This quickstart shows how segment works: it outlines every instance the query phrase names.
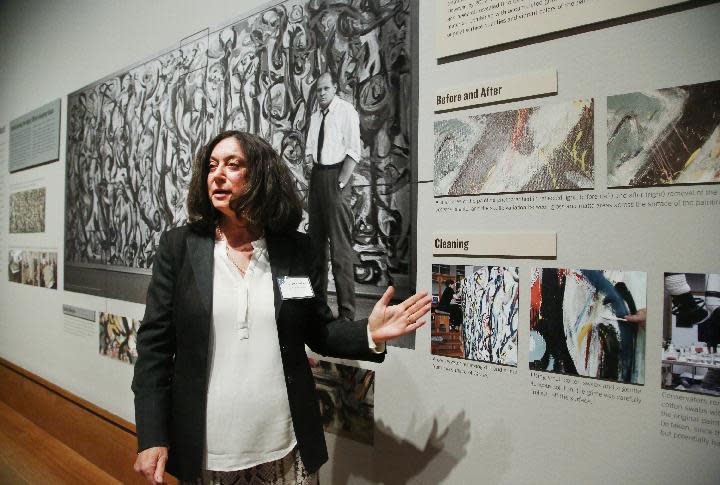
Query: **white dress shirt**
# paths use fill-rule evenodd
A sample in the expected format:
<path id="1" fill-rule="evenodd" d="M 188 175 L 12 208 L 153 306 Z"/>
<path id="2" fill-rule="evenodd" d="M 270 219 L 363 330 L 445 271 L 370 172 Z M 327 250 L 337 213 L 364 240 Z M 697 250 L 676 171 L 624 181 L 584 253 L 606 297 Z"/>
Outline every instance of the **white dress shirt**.
<path id="1" fill-rule="evenodd" d="M 225 239 L 216 241 L 214 251 L 213 296 L 213 310 L 210 335 L 209 376 L 206 417 L 206 452 L 204 469 L 216 471 L 233 471 L 245 469 L 285 457 L 296 445 L 282 363 L 276 323 L 272 276 L 265 238 L 252 242 L 253 253 L 244 277 L 229 259 Z M 385 352 L 385 343 L 374 344 L 368 327 L 368 346 L 375 353 Z"/>
<path id="2" fill-rule="evenodd" d="M 214 253 L 213 305 L 212 326 L 210 336 L 210 362 L 206 420 L 206 457 L 205 470 L 232 471 L 245 469 L 285 457 L 295 446 L 296 440 L 291 418 L 276 326 L 272 277 L 265 240 L 261 239 L 253 242 L 253 254 L 244 278 L 227 256 L 225 240 L 216 241 Z"/>
<path id="3" fill-rule="evenodd" d="M 329 104 L 324 126 L 323 148 L 321 154 L 321 160 L 317 161 L 317 147 L 320 127 L 323 115 L 320 109 L 314 112 L 311 119 L 306 141 L 305 155 L 311 154 L 317 163 L 324 165 L 333 165 L 342 162 L 347 155 L 358 163 L 362 150 L 360 135 L 359 115 L 351 104 L 336 95 Z"/>

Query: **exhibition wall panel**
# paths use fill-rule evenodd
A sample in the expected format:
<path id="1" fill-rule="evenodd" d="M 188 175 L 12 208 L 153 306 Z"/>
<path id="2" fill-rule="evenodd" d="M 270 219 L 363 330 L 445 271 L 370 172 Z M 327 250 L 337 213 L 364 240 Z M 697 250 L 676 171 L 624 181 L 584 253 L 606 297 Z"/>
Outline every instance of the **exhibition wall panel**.
<path id="1" fill-rule="evenodd" d="M 713 48 L 720 38 L 712 23 L 720 18 L 720 5 L 691 3 L 673 8 L 456 57 L 449 62 L 421 55 L 420 72 L 433 72 L 420 86 L 419 154 L 419 213 L 428 208 L 435 216 L 418 219 L 418 280 L 428 285 L 450 273 L 462 293 L 480 281 L 486 290 L 465 294 L 456 304 L 467 311 L 480 296 L 499 311 L 483 321 L 448 318 L 449 333 L 440 323 L 430 331 L 433 351 L 431 378 L 418 389 L 426 413 L 439 419 L 439 428 L 453 427 L 459 417 L 470 430 L 458 462 L 448 474 L 447 483 L 608 483 L 669 483 L 689 477 L 696 483 L 716 482 L 720 398 L 711 377 L 718 361 L 702 348 L 718 344 L 698 327 L 713 326 L 712 278 L 692 287 L 698 318 L 677 329 L 673 316 L 672 336 L 678 348 L 668 356 L 667 345 L 671 330 L 663 331 L 666 272 L 711 273 L 718 270 L 720 230 L 717 98 L 711 91 L 720 77 L 720 64 Z M 508 324 L 493 326 L 507 310 L 501 286 L 487 297 L 489 281 L 457 268 L 517 266 L 520 284 L 517 369 L 457 358 L 452 344 L 459 338 L 467 355 L 479 332 L 482 344 L 498 342 Z M 501 258 L 465 250 L 464 242 L 513 234 L 523 238 L 543 233 L 557 234 L 556 257 L 534 259 L 523 255 Z M 524 2 L 488 2 L 482 6 L 460 1 L 444 3 L 469 9 L 544 9 Z M 431 49 L 436 31 L 421 13 L 420 53 Z M 513 79 L 527 79 L 519 99 L 501 97 Z M 557 73 L 557 92 L 533 80 L 549 69 Z M 690 353 L 684 332 L 688 332 L 701 351 Z M 645 308 L 643 327 L 630 321 Z M 582 122 L 584 108 L 593 108 L 588 124 Z M 554 6 L 574 2 L 542 2 Z"/>

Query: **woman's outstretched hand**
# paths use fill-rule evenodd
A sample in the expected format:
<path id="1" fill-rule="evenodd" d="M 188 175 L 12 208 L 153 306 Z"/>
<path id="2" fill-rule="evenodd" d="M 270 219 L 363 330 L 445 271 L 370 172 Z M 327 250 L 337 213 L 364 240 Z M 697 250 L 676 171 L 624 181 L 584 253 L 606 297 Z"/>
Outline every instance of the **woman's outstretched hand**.
<path id="1" fill-rule="evenodd" d="M 372 338 L 375 343 L 379 343 L 388 340 L 410 333 L 421 327 L 426 322 L 420 319 L 430 310 L 432 299 L 425 291 L 413 295 L 397 305 L 390 305 L 395 290 L 391 285 L 375 305 L 369 317 L 369 326 Z"/>

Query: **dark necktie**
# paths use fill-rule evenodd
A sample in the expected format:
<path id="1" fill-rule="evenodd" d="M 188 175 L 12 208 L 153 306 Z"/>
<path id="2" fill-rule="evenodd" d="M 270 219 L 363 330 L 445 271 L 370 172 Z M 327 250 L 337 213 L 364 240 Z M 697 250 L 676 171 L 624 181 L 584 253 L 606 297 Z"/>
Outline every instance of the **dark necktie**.
<path id="1" fill-rule="evenodd" d="M 324 128 L 325 118 L 328 112 L 328 109 L 323 109 L 322 112 L 322 120 L 320 125 L 318 138 L 317 157 L 317 163 L 320 163 L 321 159 L 321 154 L 323 146 L 324 140 Z"/>

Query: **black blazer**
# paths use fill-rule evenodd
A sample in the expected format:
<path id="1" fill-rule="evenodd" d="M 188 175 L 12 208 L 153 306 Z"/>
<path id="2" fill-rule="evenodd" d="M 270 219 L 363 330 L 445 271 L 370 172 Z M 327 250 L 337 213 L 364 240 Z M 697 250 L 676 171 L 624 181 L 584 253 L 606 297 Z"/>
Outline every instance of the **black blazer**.
<path id="1" fill-rule="evenodd" d="M 135 412 L 139 451 L 154 446 L 169 446 L 168 471 L 179 479 L 190 480 L 200 475 L 203 462 L 205 435 L 209 331 L 212 313 L 214 240 L 212 236 L 197 233 L 186 225 L 165 233 L 161 236 L 153 267 L 153 273 L 148 290 L 145 314 L 139 329 L 137 341 L 138 357 L 135 365 L 132 389 L 135 394 Z M 290 235 L 266 237 L 273 282 L 275 311 L 281 355 L 291 415 L 301 457 L 307 470 L 314 473 L 328 458 L 313 378 L 304 348 L 305 344 L 319 354 L 337 357 L 382 362 L 384 354 L 372 354 L 367 345 L 367 321 L 332 320 L 332 314 L 326 303 L 317 298 L 282 301 L 277 281 L 281 276 L 309 276 L 310 242 L 305 234 L 295 233 Z"/>

